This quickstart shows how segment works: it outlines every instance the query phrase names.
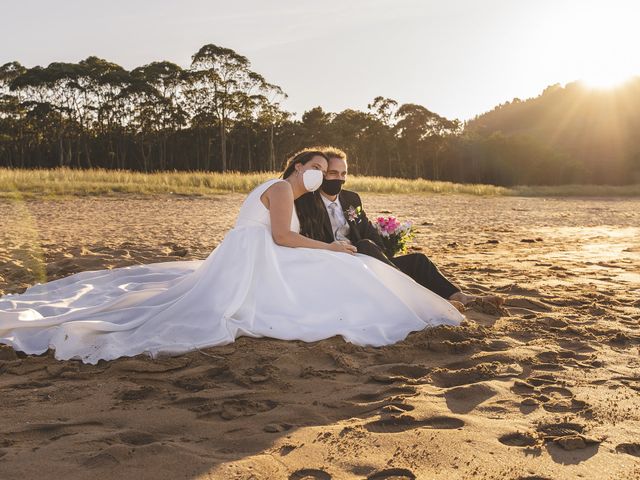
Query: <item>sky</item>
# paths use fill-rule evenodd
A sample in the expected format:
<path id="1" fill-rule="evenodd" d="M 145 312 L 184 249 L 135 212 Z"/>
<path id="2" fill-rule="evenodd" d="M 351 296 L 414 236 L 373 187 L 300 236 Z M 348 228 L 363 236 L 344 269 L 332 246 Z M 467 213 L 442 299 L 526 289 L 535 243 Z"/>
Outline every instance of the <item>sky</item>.
<path id="1" fill-rule="evenodd" d="M 447 118 L 469 119 L 516 97 L 523 99 L 537 96 L 549 85 L 582 80 L 596 87 L 605 87 L 640 74 L 640 29 L 636 25 L 640 15 L 640 3 L 636 0 L 322 0 L 236 0 L 223 2 L 215 0 L 101 0 L 24 0 L 20 2 L 1 1 L 3 21 L 0 31 L 0 64 L 16 60 L 28 67 L 56 62 L 76 62 L 94 54 L 129 69 L 157 60 L 168 60 L 187 68 L 198 48 L 209 43 L 229 48 L 249 58 L 253 69 L 288 93 L 284 108 L 299 115 L 318 105 L 333 113 L 349 108 L 365 110 L 376 96 L 390 97 L 401 103 L 418 103 Z"/>

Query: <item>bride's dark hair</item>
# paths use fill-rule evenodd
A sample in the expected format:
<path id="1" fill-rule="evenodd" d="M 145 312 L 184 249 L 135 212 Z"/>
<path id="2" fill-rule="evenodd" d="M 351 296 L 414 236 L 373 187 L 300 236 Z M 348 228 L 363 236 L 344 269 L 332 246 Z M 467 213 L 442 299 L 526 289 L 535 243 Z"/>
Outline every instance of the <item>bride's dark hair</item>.
<path id="1" fill-rule="evenodd" d="M 328 162 L 328 158 L 322 151 L 311 148 L 307 148 L 299 151 L 287 159 L 285 168 L 281 176 L 284 179 L 288 178 L 295 170 L 295 165 L 299 163 L 304 165 L 309 161 L 316 156 L 319 156 L 323 158 Z"/>
<path id="2" fill-rule="evenodd" d="M 300 221 L 300 233 L 305 236 L 315 239 L 322 238 L 323 226 L 322 218 L 324 206 L 318 192 L 308 192 L 295 200 L 295 208 Z M 322 151 L 315 148 L 307 148 L 293 154 L 287 161 L 281 177 L 285 179 L 292 175 L 295 170 L 295 166 L 299 163 L 304 165 L 318 155 L 328 161 L 327 157 Z"/>

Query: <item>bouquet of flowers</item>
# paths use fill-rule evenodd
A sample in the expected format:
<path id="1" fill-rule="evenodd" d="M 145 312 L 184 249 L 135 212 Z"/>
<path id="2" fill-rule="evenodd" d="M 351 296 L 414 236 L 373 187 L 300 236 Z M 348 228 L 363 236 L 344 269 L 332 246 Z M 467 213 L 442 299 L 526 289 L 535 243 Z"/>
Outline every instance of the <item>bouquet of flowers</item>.
<path id="1" fill-rule="evenodd" d="M 414 234 L 413 224 L 409 221 L 403 222 L 398 221 L 394 216 L 387 217 L 379 217 L 373 223 L 381 237 L 386 251 L 387 256 L 392 257 L 399 253 L 406 253 L 409 241 L 413 238 Z"/>

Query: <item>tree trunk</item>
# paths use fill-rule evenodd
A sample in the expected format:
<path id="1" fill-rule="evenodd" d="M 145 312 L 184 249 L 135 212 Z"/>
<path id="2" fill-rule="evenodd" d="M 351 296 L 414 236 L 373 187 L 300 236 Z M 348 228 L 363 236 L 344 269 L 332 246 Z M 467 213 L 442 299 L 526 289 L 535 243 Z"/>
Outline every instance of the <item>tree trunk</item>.
<path id="1" fill-rule="evenodd" d="M 274 171 L 276 170 L 275 163 L 275 158 L 274 135 L 274 127 L 273 122 L 270 126 L 269 145 L 269 167 L 270 171 Z"/>
<path id="2" fill-rule="evenodd" d="M 251 140 L 250 131 L 248 132 L 247 141 L 247 150 L 248 148 L 247 155 L 247 164 L 248 168 L 247 171 L 250 172 L 252 171 L 252 151 Z"/>
<path id="3" fill-rule="evenodd" d="M 222 172 L 227 172 L 227 163 L 226 140 L 226 136 L 225 119 L 223 118 L 220 123 L 220 129 L 221 151 L 221 164 Z"/>
<path id="4" fill-rule="evenodd" d="M 83 143 L 84 145 L 85 154 L 88 168 L 93 168 L 91 158 L 90 150 L 86 136 Z"/>
<path id="5" fill-rule="evenodd" d="M 64 145 L 62 136 L 60 136 L 59 139 L 59 165 L 60 167 L 64 166 Z"/>

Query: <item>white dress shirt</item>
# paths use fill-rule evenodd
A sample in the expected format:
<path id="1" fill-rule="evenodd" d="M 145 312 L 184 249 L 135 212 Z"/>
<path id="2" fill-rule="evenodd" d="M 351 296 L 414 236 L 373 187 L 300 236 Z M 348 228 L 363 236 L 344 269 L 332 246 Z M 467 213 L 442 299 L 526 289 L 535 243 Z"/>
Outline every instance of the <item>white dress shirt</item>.
<path id="1" fill-rule="evenodd" d="M 350 228 L 346 219 L 338 196 L 333 202 L 321 194 L 320 195 L 327 210 L 335 240 L 349 241 L 348 234 L 349 236 Z M 336 214 L 332 214 L 332 207 Z M 335 203 L 335 207 L 329 206 Z"/>

